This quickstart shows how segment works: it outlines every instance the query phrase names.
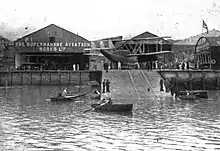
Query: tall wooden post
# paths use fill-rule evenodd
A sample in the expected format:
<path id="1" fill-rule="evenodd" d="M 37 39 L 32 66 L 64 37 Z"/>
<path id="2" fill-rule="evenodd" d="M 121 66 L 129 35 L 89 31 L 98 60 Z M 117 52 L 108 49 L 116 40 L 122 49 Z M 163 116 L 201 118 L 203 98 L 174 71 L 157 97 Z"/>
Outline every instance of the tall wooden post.
<path id="1" fill-rule="evenodd" d="M 10 74 L 11 77 L 11 81 L 10 79 L 11 83 L 11 87 L 13 84 L 13 74 L 14 73 L 10 72 L 11 76 Z"/>
<path id="2" fill-rule="evenodd" d="M 33 82 L 32 81 L 32 71 L 30 71 L 31 84 L 31 86 Z"/>
<path id="3" fill-rule="evenodd" d="M 220 81 L 218 72 L 216 72 L 216 77 L 217 83 L 216 90 L 219 90 Z"/>
<path id="4" fill-rule="evenodd" d="M 77 92 L 81 92 L 81 76 L 82 76 L 81 72 L 79 72 L 80 74 L 79 87 L 79 91 Z"/>
<path id="5" fill-rule="evenodd" d="M 176 72 L 176 77 L 175 81 L 176 85 L 176 88 L 179 92 L 179 74 L 180 73 Z"/>
<path id="6" fill-rule="evenodd" d="M 0 87 L 2 84 L 2 74 L 0 74 Z"/>
<path id="7" fill-rule="evenodd" d="M 52 77 L 51 78 L 52 74 L 51 76 L 51 71 L 49 71 L 49 82 L 51 85 L 51 81 Z"/>
<path id="8" fill-rule="evenodd" d="M 70 84 L 70 72 L 68 72 L 68 84 Z"/>
<path id="9" fill-rule="evenodd" d="M 60 86 L 62 84 L 61 79 L 61 72 L 60 71 L 58 72 L 59 76 Z"/>
<path id="10" fill-rule="evenodd" d="M 21 71 L 20 73 L 21 81 L 21 85 L 23 85 L 23 75 Z"/>
<path id="11" fill-rule="evenodd" d="M 202 86 L 203 90 L 205 90 L 206 84 L 205 85 L 206 81 L 205 72 L 203 72 L 202 75 Z"/>
<path id="12" fill-rule="evenodd" d="M 80 72 L 80 76 L 79 85 L 81 85 L 81 77 L 82 75 L 80 71 L 79 74 Z"/>
<path id="13" fill-rule="evenodd" d="M 42 70 L 40 73 L 40 83 L 42 86 Z"/>
<path id="14" fill-rule="evenodd" d="M 192 85 L 193 87 L 192 81 L 193 83 L 193 76 L 192 72 L 188 72 L 189 74 L 189 82 L 190 88 L 189 86 L 190 92 L 193 88 Z"/>

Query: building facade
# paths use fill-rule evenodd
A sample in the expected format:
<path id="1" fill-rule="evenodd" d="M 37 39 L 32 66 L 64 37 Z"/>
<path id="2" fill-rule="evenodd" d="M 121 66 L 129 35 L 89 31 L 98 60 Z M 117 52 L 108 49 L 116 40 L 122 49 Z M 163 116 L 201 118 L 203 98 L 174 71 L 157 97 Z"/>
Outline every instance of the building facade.
<path id="1" fill-rule="evenodd" d="M 10 69 L 14 67 L 14 54 L 13 43 L 9 40 L 1 36 L 0 37 L 0 68 L 1 70 L 5 70 Z"/>
<path id="2" fill-rule="evenodd" d="M 103 50 L 111 51 L 115 49 L 116 48 L 119 41 L 121 42 L 122 38 L 122 36 L 117 36 L 115 37 L 111 37 L 98 40 L 92 41 L 91 42 L 91 48 L 87 49 L 88 50 L 86 55 L 90 56 L 89 57 L 90 67 L 89 65 L 90 70 L 103 70 L 104 68 L 104 64 L 106 64 L 106 62 L 109 66 L 109 68 L 113 69 L 115 68 L 114 63 L 113 63 L 104 56 L 100 51 L 100 49 L 105 49 Z"/>
<path id="3" fill-rule="evenodd" d="M 175 64 L 179 64 L 183 62 L 189 62 L 190 66 L 190 68 L 194 69 L 196 64 L 195 63 L 195 48 L 196 44 L 198 41 L 200 37 L 219 37 L 220 35 L 220 31 L 214 29 L 212 30 L 211 30 L 207 33 L 202 33 L 185 39 L 181 40 L 174 41 L 173 44 L 172 50 L 173 50 L 175 57 Z"/>
<path id="4" fill-rule="evenodd" d="M 200 37 L 196 44 L 195 49 L 195 61 L 198 69 L 212 69 L 219 70 L 220 68 L 220 37 Z"/>
<path id="5" fill-rule="evenodd" d="M 90 42 L 86 39 L 82 37 L 53 24 L 50 25 L 32 33 L 23 37 L 19 39 L 14 42 L 15 54 L 15 68 L 22 70 L 84 70 L 89 69 L 89 57 L 85 53 L 85 48 L 90 48 Z"/>
<path id="6" fill-rule="evenodd" d="M 144 32 L 132 38 L 128 41 L 124 42 L 124 43 L 122 46 L 123 49 L 128 50 L 131 55 L 140 55 L 139 61 L 141 66 L 141 68 L 148 68 L 152 69 L 159 68 L 172 68 L 174 58 L 173 53 L 168 53 L 172 51 L 172 43 L 168 41 L 163 38 L 160 38 L 156 35 L 149 32 Z M 143 53 L 143 56 L 140 56 L 142 55 Z M 153 55 L 148 55 L 151 54 Z"/>

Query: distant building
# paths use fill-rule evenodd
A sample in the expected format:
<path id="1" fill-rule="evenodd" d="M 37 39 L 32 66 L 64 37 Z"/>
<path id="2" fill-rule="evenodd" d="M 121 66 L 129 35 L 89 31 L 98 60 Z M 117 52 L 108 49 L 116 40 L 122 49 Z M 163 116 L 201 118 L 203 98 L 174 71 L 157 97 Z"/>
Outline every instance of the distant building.
<path id="1" fill-rule="evenodd" d="M 173 42 L 173 46 L 172 49 L 174 53 L 177 64 L 178 63 L 182 62 L 187 61 L 191 62 L 191 65 L 194 66 L 194 60 L 195 50 L 195 46 L 200 37 L 204 37 L 202 36 L 209 37 L 219 37 L 220 35 L 220 31 L 214 29 L 210 31 L 208 32 L 210 33 L 204 33 L 194 36 L 187 38 L 183 40 L 178 40 Z"/>
<path id="2" fill-rule="evenodd" d="M 6 46 L 11 42 L 9 40 L 1 36 L 0 37 L 0 44 L 5 44 Z"/>
<path id="3" fill-rule="evenodd" d="M 212 69 L 219 70 L 220 68 L 220 37 L 200 37 L 196 44 L 195 49 L 195 61 L 198 69 Z"/>
<path id="4" fill-rule="evenodd" d="M 5 38 L 1 36 L 0 37 L 0 69 L 3 70 L 10 68 L 12 68 L 14 65 L 14 54 L 12 50 L 12 42 Z"/>
<path id="5" fill-rule="evenodd" d="M 135 55 L 136 54 L 156 54 L 154 55 L 144 56 L 140 57 L 141 66 L 146 66 L 146 64 L 151 67 L 156 65 L 159 68 L 173 68 L 173 67 L 172 63 L 174 58 L 172 53 L 163 53 L 156 55 L 159 52 L 171 52 L 172 50 L 172 43 L 167 40 L 163 39 L 165 38 L 160 38 L 156 35 L 146 31 L 146 32 L 140 34 L 132 38 L 131 39 L 131 40 L 124 42 L 122 48 L 126 50 L 129 50 L 130 53 Z M 148 62 L 145 62 L 145 60 L 148 60 Z"/>
<path id="6" fill-rule="evenodd" d="M 163 66 L 163 68 L 169 68 L 171 64 L 170 62 L 174 59 L 170 56 L 172 49 L 172 45 L 173 44 L 168 41 L 158 37 L 158 36 L 148 32 L 145 32 L 132 38 L 127 40 L 122 40 L 122 36 L 107 38 L 91 42 L 91 49 L 89 54 L 88 55 L 94 56 L 89 58 L 93 59 L 93 63 L 94 61 L 94 66 L 99 66 L 101 61 L 102 62 L 108 62 L 112 68 L 116 68 L 118 62 L 117 62 L 113 59 L 108 60 L 108 59 L 101 54 L 99 50 L 102 49 L 106 51 L 110 51 L 113 54 L 121 56 L 123 68 L 127 68 L 127 66 L 132 66 L 132 63 L 123 63 L 123 57 L 129 57 L 129 55 L 139 55 L 138 58 L 138 63 L 139 61 L 144 65 L 140 66 L 144 68 L 147 66 L 154 68 Z M 140 55 L 142 54 L 150 54 L 148 55 Z M 163 54 L 159 52 L 164 52 Z M 97 68 L 101 68 L 101 65 L 100 67 Z"/>
<path id="7" fill-rule="evenodd" d="M 104 63 L 108 63 L 111 67 L 112 66 L 110 61 L 103 55 L 100 53 L 100 49 L 104 49 L 110 51 L 111 51 L 118 47 L 118 44 L 121 43 L 122 37 L 123 36 L 117 36 L 115 37 L 111 37 L 98 40 L 92 41 L 91 42 L 91 48 L 86 49 L 87 51 L 86 55 L 90 56 L 90 70 L 94 70 L 95 69 L 99 70 L 103 70 Z"/>

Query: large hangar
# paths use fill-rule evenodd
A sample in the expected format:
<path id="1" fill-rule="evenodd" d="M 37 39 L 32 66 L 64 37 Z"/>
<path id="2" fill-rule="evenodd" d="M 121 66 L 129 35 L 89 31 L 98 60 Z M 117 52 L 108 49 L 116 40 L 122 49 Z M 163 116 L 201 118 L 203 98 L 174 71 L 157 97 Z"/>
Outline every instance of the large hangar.
<path id="1" fill-rule="evenodd" d="M 56 25 L 52 24 L 37 31 L 23 37 L 19 39 L 14 42 L 15 48 L 15 68 L 24 70 L 28 69 L 33 70 L 33 69 L 40 70 L 85 70 L 89 68 L 89 57 L 86 55 L 84 55 L 85 48 L 90 48 L 90 42 L 86 39 L 78 35 L 64 29 Z"/>

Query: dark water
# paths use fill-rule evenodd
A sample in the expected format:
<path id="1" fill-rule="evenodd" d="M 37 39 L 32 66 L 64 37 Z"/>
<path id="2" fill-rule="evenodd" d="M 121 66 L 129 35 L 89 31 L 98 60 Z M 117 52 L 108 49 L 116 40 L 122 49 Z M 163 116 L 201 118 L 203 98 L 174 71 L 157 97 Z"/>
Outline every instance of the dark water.
<path id="1" fill-rule="evenodd" d="M 134 103 L 133 115 L 105 114 L 92 112 L 82 113 L 90 107 L 91 100 L 85 98 L 76 102 L 56 103 L 49 102 L 47 99 L 57 93 L 58 87 L 24 87 L 20 88 L 0 89 L 1 94 L 0 103 L 0 150 L 32 151 L 39 150 L 75 150 L 73 151 L 89 150 L 93 151 L 106 150 L 114 151 L 159 150 L 220 150 L 220 99 L 216 92 L 210 92 L 210 96 L 214 99 L 202 100 L 195 102 L 173 102 L 172 98 L 165 98 L 158 102 L 152 98 L 145 100 L 117 100 L 121 103 Z"/>

